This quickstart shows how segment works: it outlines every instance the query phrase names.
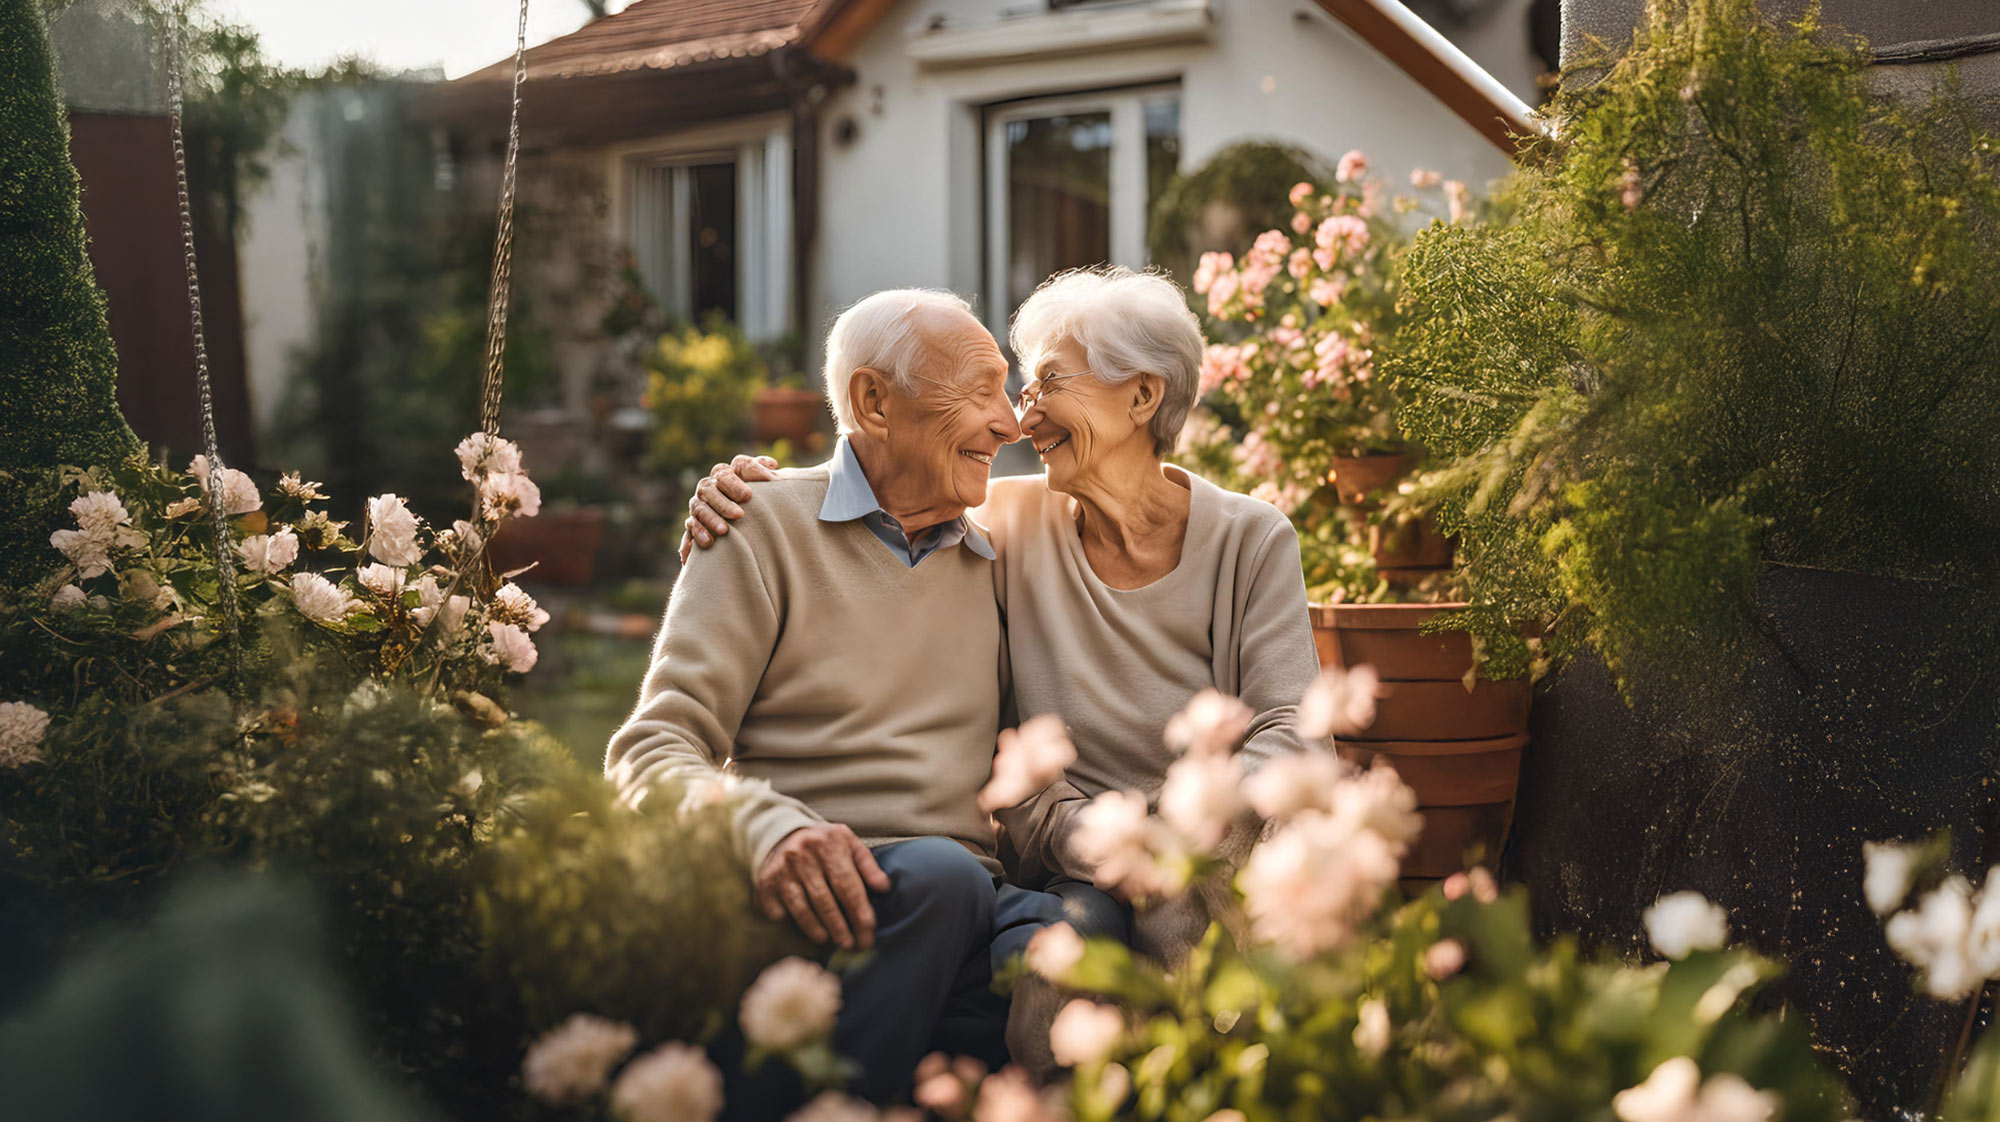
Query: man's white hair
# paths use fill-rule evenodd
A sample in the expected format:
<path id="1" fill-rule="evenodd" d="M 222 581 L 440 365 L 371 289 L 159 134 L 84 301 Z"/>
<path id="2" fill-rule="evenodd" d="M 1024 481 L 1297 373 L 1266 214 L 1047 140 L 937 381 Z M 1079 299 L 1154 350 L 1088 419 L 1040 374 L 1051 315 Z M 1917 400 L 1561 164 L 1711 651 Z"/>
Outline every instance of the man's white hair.
<path id="1" fill-rule="evenodd" d="M 1060 272 L 1046 280 L 1016 311 L 1010 331 L 1010 344 L 1020 363 L 1023 379 L 1032 382 L 1043 355 L 1068 339 L 1082 348 L 1091 373 L 1102 383 L 1118 385 L 1141 373 L 1157 375 L 1165 382 L 1164 397 L 1150 424 L 1156 454 L 1164 456 L 1176 446 L 1179 434 L 1197 398 L 1205 338 L 1180 289 L 1164 275 L 1118 267 L 1097 267 Z"/>
<path id="2" fill-rule="evenodd" d="M 847 308 L 835 319 L 826 337 L 824 369 L 827 399 L 842 434 L 856 431 L 849 395 L 849 381 L 854 371 L 867 366 L 883 373 L 898 392 L 915 397 L 919 390 L 915 373 L 930 343 L 912 326 L 919 310 L 932 309 L 972 313 L 968 303 L 950 291 L 911 288 L 877 291 Z"/>

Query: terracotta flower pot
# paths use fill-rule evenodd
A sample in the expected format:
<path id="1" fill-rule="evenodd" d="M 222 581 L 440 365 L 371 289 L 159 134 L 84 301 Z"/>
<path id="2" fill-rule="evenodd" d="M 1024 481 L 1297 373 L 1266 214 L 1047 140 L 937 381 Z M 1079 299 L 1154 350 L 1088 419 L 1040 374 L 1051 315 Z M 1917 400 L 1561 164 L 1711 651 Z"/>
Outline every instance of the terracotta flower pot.
<path id="1" fill-rule="evenodd" d="M 1509 826 L 1527 734 L 1531 689 L 1526 678 L 1495 682 L 1477 678 L 1469 691 L 1463 682 L 1472 668 L 1471 638 L 1463 632 L 1425 633 L 1423 625 L 1462 604 L 1390 604 L 1382 605 L 1314 605 L 1310 611 L 1323 665 L 1340 667 L 1373 666 L 1382 679 L 1375 723 L 1335 744 L 1340 754 L 1361 764 L 1385 760 L 1415 791 L 1426 826 L 1402 866 L 1404 879 L 1413 889 L 1461 869 L 1468 851 L 1482 852 L 1488 861 L 1496 857 Z"/>
<path id="2" fill-rule="evenodd" d="M 540 583 L 568 587 L 586 586 L 591 582 L 597 550 L 603 538 L 605 515 L 601 509 L 585 507 L 567 510 L 545 510 L 536 517 L 510 520 L 497 532 L 488 550 L 495 572 L 504 572 L 535 566 L 524 578 Z"/>
<path id="3" fill-rule="evenodd" d="M 797 444 L 806 443 L 817 431 L 827 411 L 824 395 L 817 391 L 787 387 L 767 387 L 757 391 L 753 400 L 752 413 L 753 436 L 759 444 L 773 443 L 781 439 Z"/>
<path id="4" fill-rule="evenodd" d="M 1439 531 L 1431 518 L 1425 517 L 1406 522 L 1396 527 L 1371 526 L 1369 533 L 1369 543 L 1378 568 L 1386 574 L 1392 571 L 1419 570 L 1425 574 L 1450 569 L 1455 549 L 1453 539 Z"/>
<path id="5" fill-rule="evenodd" d="M 1351 506 L 1363 505 L 1371 494 L 1387 489 L 1408 475 L 1415 468 L 1417 457 L 1404 453 L 1378 453 L 1356 457 L 1335 457 L 1328 473 L 1328 481 L 1333 483 L 1341 503 Z"/>

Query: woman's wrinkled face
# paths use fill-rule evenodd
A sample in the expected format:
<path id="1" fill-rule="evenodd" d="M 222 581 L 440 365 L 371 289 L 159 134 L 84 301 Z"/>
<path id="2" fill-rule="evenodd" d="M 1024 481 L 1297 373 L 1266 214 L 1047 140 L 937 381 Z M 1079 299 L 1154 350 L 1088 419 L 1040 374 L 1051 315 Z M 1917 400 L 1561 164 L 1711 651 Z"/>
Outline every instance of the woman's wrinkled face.
<path id="1" fill-rule="evenodd" d="M 1021 429 L 1032 442 L 1045 467 L 1049 488 L 1063 493 L 1079 478 L 1087 478 L 1108 451 L 1136 438 L 1151 440 L 1134 420 L 1128 384 L 1106 385 L 1090 372 L 1084 349 L 1073 340 L 1065 339 L 1040 354 L 1024 393 L 1030 403 L 1021 418 Z"/>

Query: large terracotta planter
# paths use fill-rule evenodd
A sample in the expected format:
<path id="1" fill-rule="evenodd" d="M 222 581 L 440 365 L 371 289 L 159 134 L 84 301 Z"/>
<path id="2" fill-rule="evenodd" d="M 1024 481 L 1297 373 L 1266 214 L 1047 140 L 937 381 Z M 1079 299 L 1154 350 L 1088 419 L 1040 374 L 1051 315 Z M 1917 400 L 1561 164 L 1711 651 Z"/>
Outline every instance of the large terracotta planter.
<path id="1" fill-rule="evenodd" d="M 510 520 L 497 532 L 488 550 L 495 572 L 505 572 L 534 566 L 523 578 L 539 583 L 567 587 L 583 587 L 591 582 L 598 548 L 603 538 L 605 515 L 601 509 L 585 507 L 567 510 L 545 510 L 536 517 Z"/>
<path id="2" fill-rule="evenodd" d="M 786 387 L 767 387 L 757 391 L 752 405 L 752 425 L 754 439 L 761 444 L 770 444 L 782 439 L 797 444 L 804 444 L 816 433 L 822 420 L 828 415 L 824 395 L 817 391 Z"/>
<path id="3" fill-rule="evenodd" d="M 1418 462 L 1414 455 L 1399 453 L 1380 453 L 1356 457 L 1335 457 L 1328 473 L 1328 481 L 1334 485 L 1342 505 L 1361 506 L 1367 503 L 1369 496 L 1387 489 L 1408 475 Z"/>
<path id="4" fill-rule="evenodd" d="M 1464 682 L 1472 670 L 1471 638 L 1462 632 L 1425 633 L 1423 625 L 1459 604 L 1393 604 L 1385 605 L 1314 605 L 1311 609 L 1322 664 L 1343 668 L 1372 665 L 1382 680 L 1374 725 L 1335 744 L 1341 755 L 1362 765 L 1384 759 L 1415 790 L 1426 827 L 1402 867 L 1405 881 L 1415 888 L 1459 870 L 1473 851 L 1495 860 L 1510 823 L 1527 736 L 1531 691 L 1527 679 Z"/>

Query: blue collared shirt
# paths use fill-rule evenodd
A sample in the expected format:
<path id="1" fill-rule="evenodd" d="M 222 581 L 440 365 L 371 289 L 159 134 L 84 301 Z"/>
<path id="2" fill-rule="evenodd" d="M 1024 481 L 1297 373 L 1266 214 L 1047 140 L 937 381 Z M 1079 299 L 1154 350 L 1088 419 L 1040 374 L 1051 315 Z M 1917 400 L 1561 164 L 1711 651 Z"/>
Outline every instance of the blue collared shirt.
<path id="1" fill-rule="evenodd" d="M 859 520 L 907 566 L 913 568 L 923 559 L 938 550 L 964 543 L 973 553 L 989 561 L 994 560 L 996 553 L 981 531 L 965 515 L 919 532 L 913 541 L 906 536 L 899 522 L 882 509 L 847 438 L 843 436 L 829 465 L 829 487 L 818 518 L 826 523 Z"/>

